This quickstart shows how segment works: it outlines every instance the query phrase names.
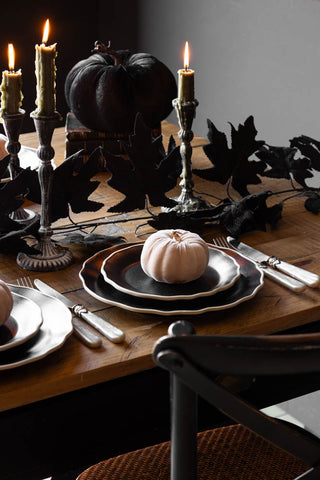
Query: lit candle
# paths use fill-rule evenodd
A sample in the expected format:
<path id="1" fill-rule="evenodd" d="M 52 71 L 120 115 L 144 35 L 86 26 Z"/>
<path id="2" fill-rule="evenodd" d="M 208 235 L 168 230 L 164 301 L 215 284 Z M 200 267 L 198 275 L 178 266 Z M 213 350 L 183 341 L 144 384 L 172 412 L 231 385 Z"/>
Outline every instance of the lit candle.
<path id="1" fill-rule="evenodd" d="M 184 56 L 184 69 L 178 70 L 178 97 L 182 102 L 186 102 L 194 100 L 194 70 L 189 69 L 189 45 L 187 41 L 185 45 Z"/>
<path id="2" fill-rule="evenodd" d="M 23 97 L 21 89 L 22 85 L 22 75 L 21 70 L 14 71 L 15 59 L 15 54 L 13 44 L 8 44 L 8 62 L 9 70 L 3 71 L 2 76 L 2 83 L 0 88 L 1 92 L 1 116 L 4 114 L 15 114 L 19 113 L 20 105 L 21 107 Z"/>
<path id="3" fill-rule="evenodd" d="M 56 109 L 56 72 L 55 59 L 57 55 L 56 48 L 56 44 L 48 46 L 46 45 L 49 35 L 49 20 L 47 20 L 45 24 L 43 33 L 42 44 L 34 46 L 36 54 L 35 59 L 35 71 L 37 83 L 36 89 L 37 93 L 36 103 L 37 107 L 34 113 L 37 116 L 54 116 Z"/>

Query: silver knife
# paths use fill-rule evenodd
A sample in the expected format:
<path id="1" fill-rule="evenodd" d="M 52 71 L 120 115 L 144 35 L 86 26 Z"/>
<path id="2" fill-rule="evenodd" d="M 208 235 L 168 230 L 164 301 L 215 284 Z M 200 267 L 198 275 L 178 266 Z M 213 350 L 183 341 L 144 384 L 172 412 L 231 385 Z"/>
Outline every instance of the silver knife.
<path id="1" fill-rule="evenodd" d="M 78 304 L 74 304 L 73 302 L 63 295 L 45 283 L 38 279 L 34 279 L 34 283 L 39 290 L 51 296 L 57 298 L 70 308 L 73 313 L 77 316 L 85 321 L 111 341 L 115 343 L 121 343 L 124 339 L 124 332 L 100 317 L 89 311 L 82 305 Z"/>
<path id="2" fill-rule="evenodd" d="M 229 236 L 228 235 L 227 240 L 230 245 L 248 257 L 259 263 L 261 266 L 266 265 L 265 274 L 271 270 L 279 275 L 281 272 L 285 274 L 298 281 L 309 287 L 315 288 L 319 286 L 320 280 L 319 275 L 307 271 L 301 268 L 286 262 L 274 256 L 269 256 Z"/>

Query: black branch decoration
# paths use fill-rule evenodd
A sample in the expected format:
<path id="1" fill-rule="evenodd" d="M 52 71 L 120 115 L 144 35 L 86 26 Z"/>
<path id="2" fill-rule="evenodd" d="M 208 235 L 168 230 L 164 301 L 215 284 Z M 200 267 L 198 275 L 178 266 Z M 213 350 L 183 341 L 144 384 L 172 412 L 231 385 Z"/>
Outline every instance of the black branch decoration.
<path id="1" fill-rule="evenodd" d="M 122 237 L 111 237 L 92 233 L 98 226 L 129 221 L 126 217 L 86 223 L 74 223 L 69 212 L 97 211 L 105 205 L 90 199 L 90 195 L 98 188 L 99 182 L 91 179 L 99 172 L 108 171 L 111 175 L 107 182 L 109 186 L 123 194 L 124 198 L 115 205 L 107 206 L 109 212 L 125 213 L 143 209 L 147 211 L 146 216 L 129 219 L 139 221 L 143 220 L 154 229 L 181 228 L 198 231 L 210 226 L 222 226 L 227 232 L 236 237 L 253 230 L 266 230 L 268 225 L 275 227 L 281 218 L 285 203 L 293 197 L 303 197 L 306 210 L 315 214 L 320 213 L 320 186 L 307 185 L 320 170 L 320 141 L 304 135 L 293 137 L 287 146 L 274 146 L 256 138 L 258 134 L 252 115 L 236 128 L 230 123 L 231 133 L 229 142 L 226 134 L 218 130 L 211 120 L 207 121 L 209 143 L 203 147 L 204 154 L 212 164 L 211 168 L 193 170 L 194 174 L 207 181 L 209 191 L 202 193 L 215 198 L 215 183 L 226 186 L 225 195 L 209 208 L 189 212 L 163 211 L 154 214 L 149 207 L 172 207 L 177 203 L 166 194 L 176 186 L 182 169 L 180 151 L 172 135 L 165 151 L 162 136 L 152 138 L 150 129 L 145 125 L 142 115 L 138 113 L 135 120 L 134 131 L 122 145 L 126 154 L 116 156 L 98 147 L 86 160 L 82 150 L 69 157 L 53 172 L 53 195 L 54 199 L 50 221 L 54 222 L 61 218 L 70 217 L 71 225 L 52 229 L 59 234 L 66 232 L 70 242 L 101 245 L 115 241 L 124 241 Z M 24 197 L 35 203 L 41 204 L 40 188 L 37 171 L 20 168 L 14 180 L 7 179 L 0 183 L 0 251 L 8 253 L 27 252 L 33 251 L 26 240 L 38 236 L 39 220 L 35 219 L 26 226 L 12 219 L 12 212 L 21 206 Z M 288 181 L 288 188 L 280 192 L 267 190 L 263 186 L 263 178 L 284 179 Z M 7 177 L 9 155 L 0 160 L 0 179 Z M 262 184 L 261 192 L 250 192 L 250 186 Z M 270 200 L 280 196 L 282 200 L 277 203 Z M 88 227 L 90 232 L 82 236 Z"/>

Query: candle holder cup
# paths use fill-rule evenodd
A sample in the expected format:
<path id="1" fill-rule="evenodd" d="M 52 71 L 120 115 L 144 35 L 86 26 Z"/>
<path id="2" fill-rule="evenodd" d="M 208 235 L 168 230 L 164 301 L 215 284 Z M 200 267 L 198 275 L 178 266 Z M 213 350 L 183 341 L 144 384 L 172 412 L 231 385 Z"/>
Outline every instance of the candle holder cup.
<path id="1" fill-rule="evenodd" d="M 10 179 L 12 180 L 16 178 L 19 172 L 20 163 L 18 154 L 21 148 L 19 138 L 25 114 L 24 110 L 20 109 L 18 113 L 12 114 L 3 113 L 2 116 L 3 124 L 5 133 L 8 140 L 5 145 L 6 150 L 10 156 L 9 164 L 8 168 L 9 168 Z M 30 210 L 20 207 L 10 214 L 10 219 L 26 224 L 35 218 L 38 214 Z M 20 200 L 23 200 L 22 195 Z"/>
<path id="2" fill-rule="evenodd" d="M 179 184 L 181 188 L 181 193 L 179 197 L 175 198 L 177 205 L 171 208 L 163 208 L 164 212 L 175 211 L 179 213 L 183 213 L 210 208 L 212 205 L 206 201 L 200 196 L 194 194 L 193 190 L 194 184 L 192 177 L 192 147 L 191 143 L 193 139 L 192 125 L 198 103 L 199 102 L 195 99 L 188 101 L 183 101 L 179 98 L 175 98 L 172 103 L 176 111 L 180 128 L 178 135 L 181 142 L 180 151 L 182 162 L 182 167 L 181 180 Z"/>
<path id="3" fill-rule="evenodd" d="M 38 244 L 33 247 L 40 252 L 36 254 L 28 254 L 20 252 L 17 257 L 17 263 L 25 269 L 35 271 L 54 271 L 64 269 L 72 262 L 73 258 L 71 252 L 67 249 L 60 246 L 51 240 L 52 233 L 50 213 L 52 198 L 52 192 L 53 170 L 52 161 L 55 153 L 51 143 L 53 132 L 58 120 L 62 117 L 57 113 L 49 117 L 36 116 L 33 112 L 31 115 L 34 121 L 40 144 L 37 151 L 37 154 L 40 160 L 39 175 L 39 180 L 41 192 L 41 206 L 40 225 L 39 232 L 40 240 Z"/>

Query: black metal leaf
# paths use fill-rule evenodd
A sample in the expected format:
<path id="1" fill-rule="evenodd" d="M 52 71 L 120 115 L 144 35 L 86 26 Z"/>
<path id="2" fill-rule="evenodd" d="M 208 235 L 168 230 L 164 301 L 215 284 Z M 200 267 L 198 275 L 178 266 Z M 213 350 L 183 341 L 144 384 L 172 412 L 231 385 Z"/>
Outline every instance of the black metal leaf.
<path id="1" fill-rule="evenodd" d="M 235 163 L 233 152 L 229 149 L 226 135 L 218 130 L 215 126 L 212 121 L 208 119 L 207 121 L 208 129 L 208 133 L 207 135 L 210 143 L 202 148 L 204 152 L 213 165 L 213 167 L 206 169 L 194 169 L 193 172 L 200 177 L 212 181 L 216 181 L 222 184 L 225 184 L 231 176 Z"/>
<path id="2" fill-rule="evenodd" d="M 16 178 L 0 185 L 0 217 L 8 215 L 11 213 L 23 204 L 23 199 L 22 197 L 26 195 L 28 191 L 28 186 L 30 179 L 33 175 L 31 170 L 28 168 L 21 171 L 16 177 Z"/>
<path id="3" fill-rule="evenodd" d="M 308 136 L 304 135 L 297 136 L 290 140 L 291 147 L 294 147 L 300 151 L 302 155 L 310 159 L 311 164 L 311 168 L 316 169 L 314 170 L 320 171 L 320 142 Z"/>
<path id="4" fill-rule="evenodd" d="M 204 152 L 212 163 L 213 167 L 201 170 L 197 169 L 192 170 L 194 173 L 202 178 L 224 184 L 231 179 L 231 183 L 233 187 L 240 195 L 245 196 L 249 194 L 247 187 L 248 184 L 257 184 L 261 183 L 261 179 L 257 176 L 265 170 L 265 164 L 260 161 L 250 161 L 249 157 L 258 150 L 265 142 L 256 140 L 257 131 L 254 125 L 254 121 L 253 116 L 249 116 L 242 126 L 240 123 L 237 130 L 231 123 L 231 148 L 229 148 L 226 135 L 218 130 L 210 120 L 207 121 L 209 130 L 208 134 L 209 144 L 203 147 Z"/>
<path id="5" fill-rule="evenodd" d="M 256 194 L 252 194 L 245 197 L 226 206 L 220 218 L 220 223 L 225 226 L 230 234 L 236 237 L 248 231 L 259 230 L 265 231 L 267 222 L 268 223 L 275 225 L 280 218 L 283 206 L 282 202 L 272 207 L 267 207 L 266 201 L 272 193 L 268 191 L 263 191 Z"/>
<path id="6" fill-rule="evenodd" d="M 220 220 L 220 215 L 223 211 L 225 205 L 223 204 L 211 208 L 188 212 L 178 213 L 174 211 L 168 212 L 163 212 L 153 217 L 153 219 L 147 222 L 149 225 L 158 230 L 162 229 L 177 228 L 189 229 L 194 231 L 206 225 L 217 225 Z"/>
<path id="7" fill-rule="evenodd" d="M 171 207 L 177 204 L 175 201 L 165 196 L 165 193 L 174 187 L 181 172 L 181 159 L 178 148 L 171 141 L 170 150 L 166 156 L 162 144 L 162 136 L 152 139 L 150 129 L 144 124 L 141 114 L 137 113 L 135 121 L 134 134 L 129 137 L 129 143 L 122 142 L 129 159 L 113 156 L 115 155 L 106 155 L 106 166 L 113 176 L 106 182 L 112 187 L 124 194 L 125 198 L 119 203 L 107 210 L 111 212 L 126 212 L 144 208 L 147 196 L 152 206 L 162 206 Z"/>
<path id="8" fill-rule="evenodd" d="M 29 224 L 25 225 L 23 223 L 12 220 L 9 216 L 1 215 L 0 218 L 0 252 L 3 253 L 8 254 L 20 252 L 28 253 L 32 254 L 37 253 L 36 249 L 28 245 L 26 241 L 22 238 L 28 235 L 33 235 L 36 239 L 38 236 L 39 224 L 39 220 L 36 216 Z"/>
<path id="9" fill-rule="evenodd" d="M 77 152 L 69 157 L 59 166 L 54 170 L 53 174 L 52 201 L 50 218 L 52 223 L 58 219 L 69 216 L 69 206 L 74 213 L 79 213 L 83 211 L 98 211 L 103 205 L 103 203 L 89 200 L 88 198 L 91 194 L 98 186 L 99 182 L 90 180 L 93 176 L 104 168 L 104 162 L 101 148 L 97 147 L 90 155 L 86 162 L 82 151 Z"/>
<path id="10" fill-rule="evenodd" d="M 6 174 L 7 176 L 7 172 L 10 159 L 10 155 L 7 155 L 1 159 L 0 162 L 0 179 L 5 177 Z"/>
<path id="11" fill-rule="evenodd" d="M 306 186 L 305 179 L 313 177 L 311 170 L 311 163 L 310 159 L 303 157 L 295 158 L 297 152 L 297 148 L 287 147 L 281 147 L 264 145 L 255 155 L 269 165 L 270 169 L 264 171 L 260 175 L 273 178 L 282 178 L 291 179 L 291 175 L 301 186 Z"/>
<path id="12" fill-rule="evenodd" d="M 308 191 L 303 193 L 303 196 L 307 196 L 308 197 L 304 204 L 305 208 L 309 211 L 316 214 L 320 213 L 320 198 L 319 193 L 318 193 L 314 191 Z"/>

